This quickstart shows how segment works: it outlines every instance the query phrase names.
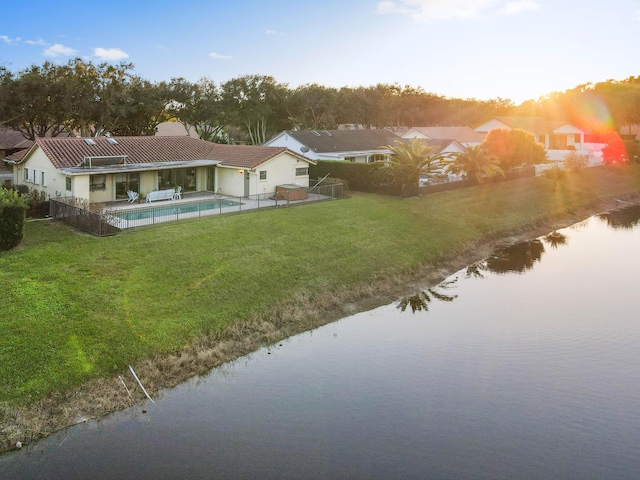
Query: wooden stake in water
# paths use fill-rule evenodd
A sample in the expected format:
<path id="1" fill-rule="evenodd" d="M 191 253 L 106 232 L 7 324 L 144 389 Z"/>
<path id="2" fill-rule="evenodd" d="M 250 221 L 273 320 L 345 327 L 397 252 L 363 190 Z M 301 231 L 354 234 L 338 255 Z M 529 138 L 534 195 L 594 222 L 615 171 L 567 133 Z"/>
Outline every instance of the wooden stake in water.
<path id="1" fill-rule="evenodd" d="M 143 391 L 149 400 L 155 405 L 155 403 L 152 398 L 151 398 L 147 392 L 136 374 L 131 366 L 129 366 L 129 368 L 131 372 Z"/>

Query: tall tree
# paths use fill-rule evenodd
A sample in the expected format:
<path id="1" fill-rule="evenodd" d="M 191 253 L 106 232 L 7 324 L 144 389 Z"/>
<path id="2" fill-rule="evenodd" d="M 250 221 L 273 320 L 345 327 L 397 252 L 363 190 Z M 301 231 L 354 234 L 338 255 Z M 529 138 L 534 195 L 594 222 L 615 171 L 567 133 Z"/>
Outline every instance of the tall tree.
<path id="1" fill-rule="evenodd" d="M 485 150 L 486 154 L 497 160 L 501 168 L 505 171 L 525 165 L 530 165 L 544 163 L 546 162 L 546 153 L 543 145 L 538 142 L 533 134 L 523 129 L 515 128 L 517 129 L 495 129 L 490 131 L 481 146 Z"/>
<path id="2" fill-rule="evenodd" d="M 287 85 L 277 83 L 272 76 L 249 75 L 230 80 L 222 85 L 221 99 L 224 110 L 231 115 L 231 123 L 244 127 L 253 145 L 262 144 L 276 133 L 282 130 L 287 126 L 286 103 L 288 92 Z"/>

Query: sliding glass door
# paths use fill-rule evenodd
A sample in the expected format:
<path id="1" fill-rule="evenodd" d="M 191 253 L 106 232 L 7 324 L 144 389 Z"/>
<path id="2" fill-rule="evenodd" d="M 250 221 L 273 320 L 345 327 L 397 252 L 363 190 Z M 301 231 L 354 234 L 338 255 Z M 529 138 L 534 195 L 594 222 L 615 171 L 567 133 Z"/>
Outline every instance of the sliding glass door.
<path id="1" fill-rule="evenodd" d="M 127 191 L 131 190 L 139 193 L 139 173 L 121 173 L 115 175 L 116 183 L 116 199 L 128 199 Z"/>
<path id="2" fill-rule="evenodd" d="M 160 170 L 158 177 L 158 188 L 163 189 L 174 188 L 178 186 L 182 186 L 183 191 L 189 192 L 192 191 L 196 191 L 196 168 L 183 168 L 181 169 L 176 169 Z"/>

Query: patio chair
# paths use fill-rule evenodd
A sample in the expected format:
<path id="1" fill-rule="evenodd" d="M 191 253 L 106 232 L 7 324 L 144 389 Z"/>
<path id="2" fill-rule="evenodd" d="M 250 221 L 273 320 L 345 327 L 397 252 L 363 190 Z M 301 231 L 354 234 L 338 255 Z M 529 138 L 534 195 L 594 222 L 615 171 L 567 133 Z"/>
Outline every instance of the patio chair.
<path id="1" fill-rule="evenodd" d="M 129 203 L 133 203 L 139 200 L 139 193 L 131 190 L 129 190 L 127 191 L 128 197 L 129 197 L 127 202 Z"/>
<path id="2" fill-rule="evenodd" d="M 177 186 L 174 194 L 173 199 L 181 199 L 182 186 Z"/>

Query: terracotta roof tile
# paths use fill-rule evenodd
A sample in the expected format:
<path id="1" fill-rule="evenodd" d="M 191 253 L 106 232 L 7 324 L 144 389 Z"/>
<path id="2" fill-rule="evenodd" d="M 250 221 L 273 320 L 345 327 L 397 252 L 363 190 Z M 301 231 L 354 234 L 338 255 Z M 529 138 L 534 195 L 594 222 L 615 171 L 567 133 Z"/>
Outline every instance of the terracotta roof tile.
<path id="1" fill-rule="evenodd" d="M 288 150 L 287 148 L 231 145 L 221 145 L 198 139 L 171 136 L 163 137 L 150 136 L 140 137 L 111 137 L 115 142 L 111 143 L 107 137 L 83 138 L 37 138 L 36 143 L 50 159 L 56 168 L 70 168 L 80 166 L 85 157 L 127 156 L 127 164 L 143 164 L 147 163 L 204 160 L 218 160 L 223 165 L 244 168 L 254 168 L 277 155 Z M 305 157 L 290 151 L 290 153 L 309 162 L 314 163 Z"/>

